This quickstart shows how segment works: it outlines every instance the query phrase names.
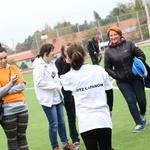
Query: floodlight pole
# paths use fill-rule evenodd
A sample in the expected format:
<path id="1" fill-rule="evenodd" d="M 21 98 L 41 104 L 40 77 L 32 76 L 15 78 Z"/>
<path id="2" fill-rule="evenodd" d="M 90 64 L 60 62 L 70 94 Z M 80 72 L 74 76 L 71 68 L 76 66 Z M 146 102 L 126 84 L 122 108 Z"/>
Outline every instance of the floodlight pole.
<path id="1" fill-rule="evenodd" d="M 16 59 L 16 63 L 18 66 L 18 60 L 17 56 L 16 47 L 14 43 L 14 40 L 12 38 L 13 49 L 15 53 Z"/>
<path id="2" fill-rule="evenodd" d="M 45 33 L 43 34 L 42 34 L 41 38 L 44 42 L 46 45 L 46 40 L 48 37 Z"/>

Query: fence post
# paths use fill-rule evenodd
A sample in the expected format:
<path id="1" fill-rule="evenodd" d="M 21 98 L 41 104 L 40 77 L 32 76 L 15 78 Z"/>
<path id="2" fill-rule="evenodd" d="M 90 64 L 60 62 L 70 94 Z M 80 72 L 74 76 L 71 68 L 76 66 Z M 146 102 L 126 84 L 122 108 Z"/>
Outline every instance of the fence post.
<path id="1" fill-rule="evenodd" d="M 120 28 L 120 23 L 119 16 L 117 16 L 118 25 Z"/>
<path id="2" fill-rule="evenodd" d="M 141 36 L 141 40 L 143 41 L 143 35 L 141 29 L 141 27 L 139 19 L 138 12 L 136 12 L 137 19 L 140 32 Z"/>
<path id="3" fill-rule="evenodd" d="M 104 51 L 105 49 L 105 47 L 103 37 L 101 29 L 99 20 L 97 21 L 98 23 L 98 27 L 100 34 L 100 35 L 103 45 Z"/>
<path id="4" fill-rule="evenodd" d="M 83 42 L 82 41 L 80 29 L 78 23 L 77 25 L 77 29 L 79 33 L 79 37 L 81 42 L 82 47 L 83 46 Z"/>
<path id="5" fill-rule="evenodd" d="M 36 34 L 34 34 L 36 43 L 37 49 L 37 51 L 39 51 L 39 47 L 37 39 Z"/>
<path id="6" fill-rule="evenodd" d="M 62 44 L 61 46 L 60 38 L 59 34 L 58 29 L 54 29 L 56 30 L 56 35 L 58 39 L 60 47 L 61 49 Z"/>
<path id="7" fill-rule="evenodd" d="M 148 8 L 146 0 L 142 0 L 143 5 L 145 9 L 147 18 L 147 22 L 149 34 L 150 36 L 150 17 Z"/>

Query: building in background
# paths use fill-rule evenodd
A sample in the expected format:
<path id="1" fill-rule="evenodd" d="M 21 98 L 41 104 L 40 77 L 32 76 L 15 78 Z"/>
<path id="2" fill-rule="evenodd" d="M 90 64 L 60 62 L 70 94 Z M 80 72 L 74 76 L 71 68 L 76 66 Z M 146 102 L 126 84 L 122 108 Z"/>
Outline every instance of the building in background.
<path id="1" fill-rule="evenodd" d="M 28 50 L 26 51 L 25 51 L 13 54 L 9 54 L 8 57 L 8 62 L 11 62 L 9 63 L 14 62 L 20 69 L 21 70 L 27 70 L 32 69 L 32 59 L 36 58 L 35 57 L 35 54 L 33 53 L 29 50 Z"/>

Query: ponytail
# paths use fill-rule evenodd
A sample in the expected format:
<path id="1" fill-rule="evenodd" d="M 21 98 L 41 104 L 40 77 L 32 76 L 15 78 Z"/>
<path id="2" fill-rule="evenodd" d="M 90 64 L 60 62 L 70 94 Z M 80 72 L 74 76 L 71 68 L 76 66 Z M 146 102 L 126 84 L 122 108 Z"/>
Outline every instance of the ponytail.
<path id="1" fill-rule="evenodd" d="M 84 59 L 86 55 L 86 54 L 83 47 L 81 45 L 74 43 L 76 44 L 72 44 L 72 45 L 68 47 L 67 52 L 68 56 L 70 59 L 70 66 L 75 70 L 79 70 L 84 63 Z"/>

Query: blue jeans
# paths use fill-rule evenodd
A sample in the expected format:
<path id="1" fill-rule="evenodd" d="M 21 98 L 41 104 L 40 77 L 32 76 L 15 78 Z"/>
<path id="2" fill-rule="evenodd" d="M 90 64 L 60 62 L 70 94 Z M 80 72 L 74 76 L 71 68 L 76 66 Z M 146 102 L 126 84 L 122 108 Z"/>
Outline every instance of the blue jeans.
<path id="1" fill-rule="evenodd" d="M 67 136 L 66 134 L 66 130 L 64 118 L 63 104 L 62 102 L 56 105 L 52 105 L 51 107 L 43 106 L 42 104 L 42 107 L 46 115 L 49 122 L 49 136 L 51 143 L 52 148 L 60 147 L 58 146 L 57 135 L 57 131 L 59 135 L 62 143 L 63 148 L 68 142 Z"/>
<path id="2" fill-rule="evenodd" d="M 72 96 L 72 101 L 65 101 L 64 107 L 65 106 L 68 118 L 69 129 L 70 131 L 70 136 L 72 140 L 73 143 L 78 142 L 80 142 L 80 140 L 78 136 L 77 128 L 76 127 L 76 120 L 75 105 L 74 99 Z"/>
<path id="3" fill-rule="evenodd" d="M 141 115 L 145 115 L 146 111 L 146 98 L 145 91 L 144 87 L 143 78 L 139 77 L 129 83 L 125 82 L 121 82 L 117 84 L 125 99 L 127 103 L 131 114 L 137 126 L 137 124 L 143 124 L 142 121 L 140 114 Z M 138 103 L 138 107 L 137 105 Z M 138 108 L 139 106 L 139 110 Z"/>

